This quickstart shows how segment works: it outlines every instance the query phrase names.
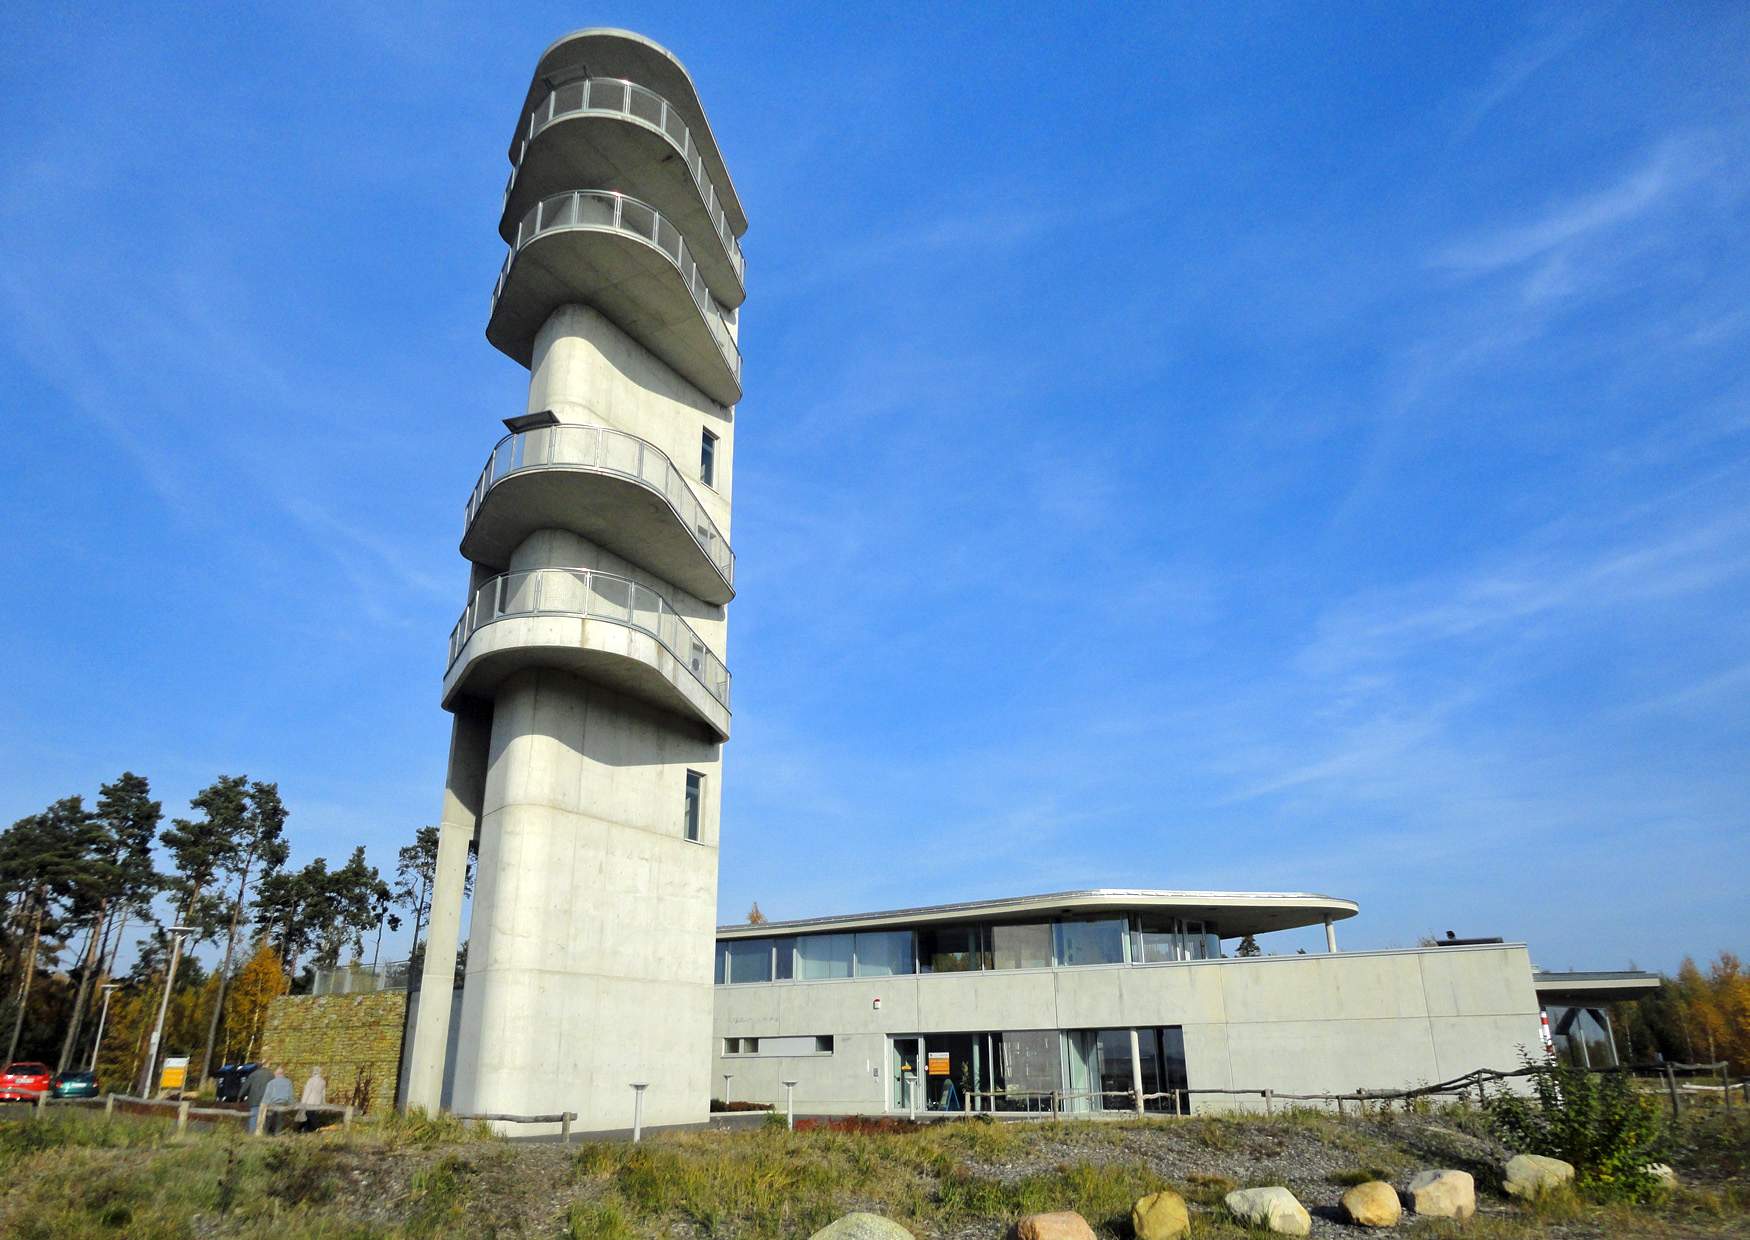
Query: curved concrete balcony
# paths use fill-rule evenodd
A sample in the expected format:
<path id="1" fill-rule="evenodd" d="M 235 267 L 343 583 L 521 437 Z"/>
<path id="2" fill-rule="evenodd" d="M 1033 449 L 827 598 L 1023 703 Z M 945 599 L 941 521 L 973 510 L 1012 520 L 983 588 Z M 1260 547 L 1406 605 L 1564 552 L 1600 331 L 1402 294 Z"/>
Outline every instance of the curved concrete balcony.
<path id="1" fill-rule="evenodd" d="M 624 577 L 584 569 L 552 568 L 503 573 L 480 584 L 451 633 L 443 703 L 450 708 L 460 697 L 487 697 L 497 684 L 516 671 L 538 666 L 570 671 L 701 723 L 721 740 L 729 735 L 730 676 L 723 663 L 659 593 Z"/>
<path id="2" fill-rule="evenodd" d="M 740 400 L 741 354 L 680 231 L 647 204 L 615 192 L 578 189 L 541 200 L 521 220 L 494 289 L 487 339 L 524 366 L 531 364 L 535 336 L 555 308 L 575 302 L 590 303 L 712 399 L 727 406 Z"/>
<path id="3" fill-rule="evenodd" d="M 626 192 L 659 204 L 688 237 L 711 232 L 718 245 L 703 244 L 695 255 L 719 301 L 734 307 L 744 300 L 745 260 L 699 146 L 680 112 L 654 91 L 623 79 L 590 77 L 557 85 L 527 113 L 505 191 L 500 230 L 506 242 L 514 241 L 515 225 L 536 201 L 564 189 L 608 176 Z"/>
<path id="4" fill-rule="evenodd" d="M 516 547 L 536 529 L 571 529 L 711 604 L 726 604 L 733 596 L 734 556 L 729 544 L 689 484 L 664 453 L 642 439 L 603 426 L 559 424 L 508 434 L 496 444 L 467 502 L 461 552 L 468 560 L 493 568 L 506 568 Z"/>

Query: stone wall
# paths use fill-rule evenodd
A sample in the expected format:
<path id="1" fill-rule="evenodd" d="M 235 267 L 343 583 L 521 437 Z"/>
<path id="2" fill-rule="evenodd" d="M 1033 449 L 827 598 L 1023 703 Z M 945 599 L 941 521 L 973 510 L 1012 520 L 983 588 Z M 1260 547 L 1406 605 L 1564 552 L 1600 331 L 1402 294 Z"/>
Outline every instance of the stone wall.
<path id="1" fill-rule="evenodd" d="M 270 1005 L 263 1034 L 261 1059 L 285 1066 L 298 1097 L 313 1067 L 323 1066 L 328 1083 L 327 1100 L 332 1104 L 352 1103 L 366 1110 L 387 1111 L 394 1106 L 407 1001 L 404 990 L 350 995 L 297 995 L 275 998 Z"/>

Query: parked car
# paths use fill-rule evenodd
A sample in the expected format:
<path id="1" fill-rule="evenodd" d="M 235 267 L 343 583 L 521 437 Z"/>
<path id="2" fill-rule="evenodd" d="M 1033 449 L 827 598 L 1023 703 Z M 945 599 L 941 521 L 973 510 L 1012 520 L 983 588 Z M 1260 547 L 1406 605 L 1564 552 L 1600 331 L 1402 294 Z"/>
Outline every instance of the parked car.
<path id="1" fill-rule="evenodd" d="M 54 1074 L 46 1064 L 30 1061 L 9 1063 L 0 1074 L 0 1101 L 22 1101 L 33 1102 L 50 1090 Z"/>
<path id="2" fill-rule="evenodd" d="M 220 1067 L 215 1074 L 216 1092 L 216 1099 L 221 1102 L 238 1102 L 244 1099 L 248 1078 L 259 1065 L 252 1062 L 241 1064 L 227 1064 Z"/>
<path id="3" fill-rule="evenodd" d="M 57 1075 L 54 1079 L 52 1087 L 52 1097 L 59 1099 L 84 1098 L 96 1097 L 99 1091 L 94 1073 L 90 1071 L 68 1071 Z"/>

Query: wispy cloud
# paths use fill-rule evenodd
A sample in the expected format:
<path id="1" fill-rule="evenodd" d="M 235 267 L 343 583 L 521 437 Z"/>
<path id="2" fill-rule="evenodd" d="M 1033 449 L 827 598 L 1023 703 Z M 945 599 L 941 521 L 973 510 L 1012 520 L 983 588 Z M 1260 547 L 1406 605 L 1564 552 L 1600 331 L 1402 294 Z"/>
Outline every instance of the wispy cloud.
<path id="1" fill-rule="evenodd" d="M 1486 274 L 1542 257 L 1638 219 L 1671 194 L 1696 180 L 1710 164 L 1701 145 L 1693 141 L 1671 140 L 1660 145 L 1649 158 L 1606 187 L 1557 202 L 1535 216 L 1459 240 L 1441 249 L 1434 257 L 1435 264 L 1466 274 Z"/>

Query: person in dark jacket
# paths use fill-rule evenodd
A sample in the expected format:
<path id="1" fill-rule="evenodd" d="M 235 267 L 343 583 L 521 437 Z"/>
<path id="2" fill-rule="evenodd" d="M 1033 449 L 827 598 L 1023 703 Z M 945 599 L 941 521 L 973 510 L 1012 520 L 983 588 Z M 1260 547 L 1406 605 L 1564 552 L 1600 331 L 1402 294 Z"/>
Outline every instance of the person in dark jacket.
<path id="1" fill-rule="evenodd" d="M 257 1066 L 247 1079 L 244 1099 L 249 1109 L 247 1129 L 250 1133 L 254 1133 L 259 1122 L 263 1098 L 269 1085 L 274 1078 L 274 1070 L 270 1064 L 263 1062 Z"/>

